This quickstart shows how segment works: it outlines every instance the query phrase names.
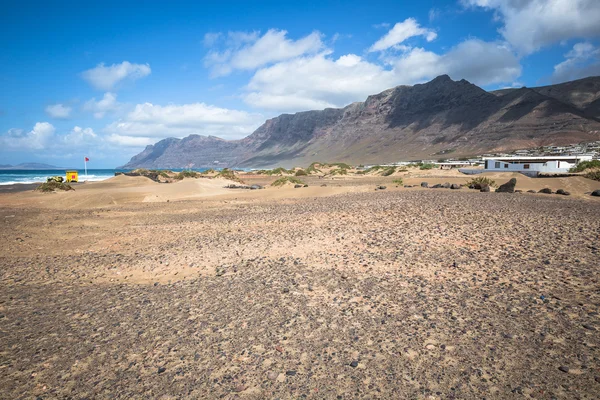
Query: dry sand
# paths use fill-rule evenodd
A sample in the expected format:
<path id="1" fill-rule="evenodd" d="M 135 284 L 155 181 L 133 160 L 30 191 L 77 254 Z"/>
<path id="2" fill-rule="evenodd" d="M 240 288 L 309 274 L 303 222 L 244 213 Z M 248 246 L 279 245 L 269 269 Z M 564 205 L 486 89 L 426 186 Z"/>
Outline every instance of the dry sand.
<path id="1" fill-rule="evenodd" d="M 0 194 L 0 398 L 237 398 L 382 399 L 571 398 L 596 399 L 600 389 L 600 200 L 583 193 L 600 188 L 600 184 L 583 178 L 528 178 L 518 175 L 517 189 L 564 188 L 573 196 L 487 193 L 465 190 L 395 188 L 392 177 L 306 178 L 310 188 L 270 188 L 255 191 L 222 189 L 226 181 L 201 179 L 161 185 L 143 178 L 117 177 L 104 182 L 80 185 L 75 192 L 48 194 L 29 192 Z M 454 171 L 415 171 L 402 178 L 409 184 L 468 181 Z M 246 177 L 247 182 L 266 184 L 276 177 Z M 492 177 L 502 184 L 512 176 L 506 174 Z M 389 186 L 384 192 L 373 190 L 379 183 Z"/>

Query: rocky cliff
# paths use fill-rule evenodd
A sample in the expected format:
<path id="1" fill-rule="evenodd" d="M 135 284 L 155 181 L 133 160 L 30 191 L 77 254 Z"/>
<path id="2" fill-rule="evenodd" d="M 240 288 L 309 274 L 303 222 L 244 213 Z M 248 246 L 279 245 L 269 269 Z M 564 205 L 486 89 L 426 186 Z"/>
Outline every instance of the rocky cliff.
<path id="1" fill-rule="evenodd" d="M 228 141 L 219 138 L 194 135 L 181 139 L 168 138 L 148 147 L 122 168 L 178 168 L 192 164 L 196 167 L 220 166 L 235 167 L 256 167 L 304 165 L 314 161 L 361 163 L 378 163 L 426 158 L 438 158 L 442 155 L 463 156 L 555 144 L 560 145 L 600 139 L 600 77 L 594 77 L 547 87 L 511 89 L 488 92 L 464 80 L 454 81 L 445 75 L 424 84 L 397 87 L 369 97 L 365 101 L 351 104 L 341 109 L 329 109 L 281 115 L 267 121 L 252 134 L 242 140 Z"/>

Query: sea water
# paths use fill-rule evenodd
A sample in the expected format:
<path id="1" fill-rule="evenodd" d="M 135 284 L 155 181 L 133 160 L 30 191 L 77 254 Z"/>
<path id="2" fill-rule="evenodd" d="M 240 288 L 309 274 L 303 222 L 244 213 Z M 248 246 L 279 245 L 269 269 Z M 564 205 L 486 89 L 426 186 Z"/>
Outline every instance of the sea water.
<path id="1" fill-rule="evenodd" d="M 59 169 L 45 170 L 10 170 L 0 170 L 0 185 L 27 184 L 45 182 L 48 177 L 59 176 L 66 178 L 66 170 Z M 115 176 L 115 172 L 129 172 L 132 170 L 118 169 L 88 169 L 86 175 L 84 169 L 78 169 L 79 177 L 79 182 L 84 182 L 101 181 Z M 194 168 L 193 171 L 200 172 L 207 170 L 207 168 Z M 170 171 L 179 172 L 190 169 L 169 169 Z M 220 168 L 214 168 L 218 170 Z"/>
<path id="2" fill-rule="evenodd" d="M 65 170 L 0 170 L 0 185 L 23 184 L 45 182 L 48 177 L 59 176 L 66 178 Z M 86 176 L 84 169 L 78 170 L 80 182 L 89 181 L 99 181 L 107 179 L 114 176 L 116 172 L 124 172 L 128 170 L 102 169 L 88 169 Z"/>

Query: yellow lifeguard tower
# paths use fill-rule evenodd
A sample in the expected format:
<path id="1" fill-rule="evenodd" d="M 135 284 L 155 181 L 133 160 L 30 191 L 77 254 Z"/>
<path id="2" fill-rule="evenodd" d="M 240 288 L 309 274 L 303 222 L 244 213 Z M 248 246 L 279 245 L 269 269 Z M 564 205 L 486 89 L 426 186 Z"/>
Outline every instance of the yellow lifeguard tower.
<path id="1" fill-rule="evenodd" d="M 66 171 L 66 182 L 78 182 L 78 171 Z"/>

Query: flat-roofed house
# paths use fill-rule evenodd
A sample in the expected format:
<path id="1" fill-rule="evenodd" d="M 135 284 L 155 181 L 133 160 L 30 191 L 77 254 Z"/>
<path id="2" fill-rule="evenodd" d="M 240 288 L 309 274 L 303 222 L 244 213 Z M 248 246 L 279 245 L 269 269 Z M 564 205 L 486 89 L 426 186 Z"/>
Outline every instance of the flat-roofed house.
<path id="1" fill-rule="evenodd" d="M 592 160 L 592 155 L 575 155 L 571 156 L 521 156 L 499 157 L 484 157 L 485 167 L 485 172 L 519 172 L 529 176 L 536 176 L 540 173 L 567 173 L 573 167 L 583 161 L 588 161 Z"/>

